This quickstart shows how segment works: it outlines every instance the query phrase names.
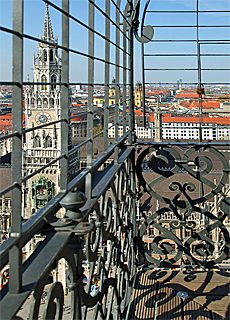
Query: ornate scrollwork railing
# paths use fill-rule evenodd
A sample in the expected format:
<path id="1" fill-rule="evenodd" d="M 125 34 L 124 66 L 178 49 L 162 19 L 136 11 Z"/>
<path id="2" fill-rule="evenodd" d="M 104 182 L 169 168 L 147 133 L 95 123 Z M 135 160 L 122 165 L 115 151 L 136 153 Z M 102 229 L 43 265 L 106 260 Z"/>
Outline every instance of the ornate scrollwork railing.
<path id="1" fill-rule="evenodd" d="M 14 300 L 8 290 L 8 283 L 4 286 L 1 292 L 1 302 L 2 306 L 11 304 L 11 308 L 1 308 L 1 314 L 6 319 L 10 319 L 17 313 L 17 319 L 23 318 L 20 308 L 29 296 L 30 300 L 25 303 L 30 304 L 29 319 L 38 319 L 41 314 L 44 319 L 61 319 L 63 315 L 65 302 L 65 284 L 69 292 L 68 296 L 70 300 L 70 319 L 102 318 L 111 317 L 125 318 L 130 299 L 136 268 L 135 251 L 133 242 L 135 231 L 135 199 L 133 158 L 135 149 L 131 147 L 123 148 L 119 156 L 119 164 L 112 163 L 100 173 L 100 179 L 93 179 L 92 198 L 87 200 L 81 196 L 77 196 L 78 202 L 67 207 L 67 201 L 60 195 L 52 200 L 56 203 L 56 209 L 37 225 L 31 226 L 31 220 L 26 221 L 23 228 L 24 234 L 22 241 L 26 241 L 26 237 L 37 234 L 41 235 L 39 243 L 28 259 L 23 263 L 22 278 L 22 292 L 14 295 Z M 64 271 L 67 277 L 66 284 L 56 280 L 51 286 L 50 277 L 54 279 L 57 272 L 63 269 L 59 269 L 60 260 L 64 265 Z M 60 208 L 60 203 L 68 209 L 64 218 L 55 218 L 54 211 Z M 77 209 L 75 213 L 79 214 L 78 219 L 74 219 L 73 213 L 74 205 Z M 46 304 L 43 303 L 44 293 L 47 289 Z M 80 191 L 71 191 L 72 196 Z M 80 179 L 76 177 L 72 184 Z M 87 265 L 87 271 L 84 267 L 84 261 Z M 82 282 L 87 277 L 87 284 Z M 34 217 L 34 224 L 38 217 Z M 25 305 L 22 310 L 27 310 Z"/>
<path id="2" fill-rule="evenodd" d="M 188 264 L 206 268 L 211 268 L 218 264 L 228 256 L 229 248 L 229 233 L 225 225 L 225 221 L 229 213 L 229 199 L 222 190 L 228 180 L 229 172 L 229 167 L 228 162 L 224 155 L 217 149 L 208 144 L 200 144 L 192 146 L 182 152 L 182 149 L 165 144 L 153 144 L 142 152 L 138 157 L 136 169 L 138 180 L 141 186 L 140 197 L 146 192 L 159 203 L 162 207 L 155 210 L 142 224 L 139 230 L 138 246 L 141 253 L 146 258 L 148 262 L 157 266 L 171 266 L 175 265 Z M 149 226 L 155 229 L 155 236 L 150 240 L 151 250 L 145 250 L 142 237 Z M 219 209 L 214 212 L 205 204 L 219 195 L 221 198 L 219 205 Z M 163 215 L 170 211 L 176 219 L 174 219 L 163 224 Z M 218 176 L 209 175 L 215 167 L 218 167 Z M 145 169 L 147 165 L 150 170 L 143 170 L 143 162 Z M 184 171 L 184 174 L 177 174 Z"/>

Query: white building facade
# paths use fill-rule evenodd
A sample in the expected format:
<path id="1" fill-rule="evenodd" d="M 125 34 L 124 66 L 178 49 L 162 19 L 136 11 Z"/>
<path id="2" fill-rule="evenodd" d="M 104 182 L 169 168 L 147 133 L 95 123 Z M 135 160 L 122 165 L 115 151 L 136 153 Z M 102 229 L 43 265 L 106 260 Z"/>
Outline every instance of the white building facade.
<path id="1" fill-rule="evenodd" d="M 41 40 L 49 43 L 38 42 L 38 55 L 33 54 L 33 79 L 34 85 L 27 85 L 25 92 L 25 127 L 28 128 L 38 127 L 43 124 L 48 124 L 60 119 L 61 103 L 61 87 L 59 84 L 61 80 L 61 59 L 58 52 L 57 41 L 54 37 L 48 7 L 46 4 L 46 9 L 44 25 Z M 31 174 L 60 155 L 60 123 L 46 126 L 27 133 L 24 148 L 23 170 L 25 175 Z M 44 205 L 59 191 L 59 180 L 60 174 L 59 163 L 56 162 L 27 181 L 24 191 L 24 201 L 25 215 L 28 216 Z M 29 83 L 29 75 L 27 79 Z"/>

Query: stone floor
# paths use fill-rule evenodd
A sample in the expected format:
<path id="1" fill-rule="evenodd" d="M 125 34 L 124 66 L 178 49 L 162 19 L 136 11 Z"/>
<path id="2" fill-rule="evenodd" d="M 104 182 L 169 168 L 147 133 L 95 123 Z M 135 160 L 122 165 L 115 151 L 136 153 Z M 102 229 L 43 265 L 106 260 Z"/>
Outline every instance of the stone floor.
<path id="1" fill-rule="evenodd" d="M 210 319 L 215 320 L 230 319 L 230 306 L 229 273 L 222 271 L 195 271 L 153 270 L 149 270 L 144 272 L 140 271 L 137 275 L 132 295 L 132 299 L 128 318 L 134 320 L 146 319 L 166 320 L 170 319 L 185 320 L 205 320 Z"/>

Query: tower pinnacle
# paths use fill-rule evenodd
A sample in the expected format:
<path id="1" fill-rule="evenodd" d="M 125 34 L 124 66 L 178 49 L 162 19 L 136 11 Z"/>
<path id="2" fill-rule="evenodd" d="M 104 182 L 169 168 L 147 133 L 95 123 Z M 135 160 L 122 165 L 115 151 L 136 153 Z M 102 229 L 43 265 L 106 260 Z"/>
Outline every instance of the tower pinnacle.
<path id="1" fill-rule="evenodd" d="M 51 21 L 48 8 L 48 4 L 46 2 L 46 9 L 44 25 L 43 29 L 43 33 L 41 39 L 44 40 L 55 42 L 55 37 L 54 37 L 52 28 Z"/>

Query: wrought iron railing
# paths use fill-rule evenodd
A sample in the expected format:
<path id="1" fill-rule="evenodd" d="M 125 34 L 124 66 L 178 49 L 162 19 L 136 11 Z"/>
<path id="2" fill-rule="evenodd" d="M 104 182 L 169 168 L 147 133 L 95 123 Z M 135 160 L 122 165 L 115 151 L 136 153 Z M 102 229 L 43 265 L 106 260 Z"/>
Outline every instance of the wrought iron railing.
<path id="1" fill-rule="evenodd" d="M 162 142 L 157 144 L 151 143 L 138 157 L 136 170 L 140 187 L 139 193 L 140 198 L 146 193 L 150 196 L 141 202 L 144 209 L 145 202 L 149 204 L 151 197 L 157 201 L 156 211 L 147 217 L 141 224 L 137 240 L 140 251 L 152 267 L 178 267 L 205 268 L 213 268 L 229 256 L 229 231 L 226 225 L 229 213 L 229 195 L 222 189 L 228 181 L 229 173 L 229 165 L 227 160 L 220 149 L 221 144 L 211 145 L 207 143 L 203 143 L 186 146 L 186 150 L 181 150 L 179 145 L 171 145 Z M 150 226 L 155 230 L 151 239 L 150 250 L 145 250 L 143 235 Z M 213 208 L 207 205 L 209 200 L 219 196 L 218 208 Z M 218 175 L 213 177 L 212 171 L 219 168 Z M 171 215 L 167 220 L 165 214 Z"/>

